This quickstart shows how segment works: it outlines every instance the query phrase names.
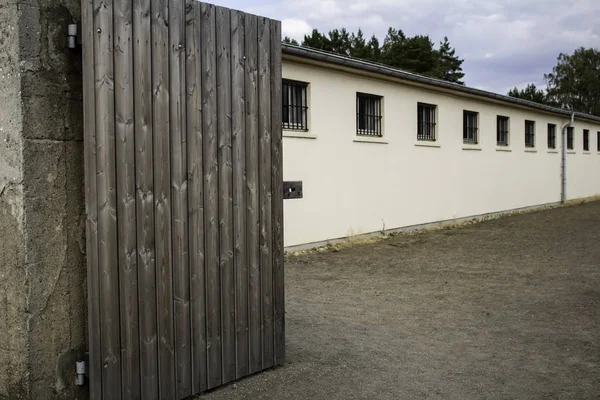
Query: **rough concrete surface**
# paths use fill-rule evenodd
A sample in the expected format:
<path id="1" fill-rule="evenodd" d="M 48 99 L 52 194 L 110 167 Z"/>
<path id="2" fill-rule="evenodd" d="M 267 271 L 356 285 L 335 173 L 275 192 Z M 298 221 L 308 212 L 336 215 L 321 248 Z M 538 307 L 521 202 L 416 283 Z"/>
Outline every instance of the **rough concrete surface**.
<path id="1" fill-rule="evenodd" d="M 22 107 L 20 98 L 19 35 L 18 27 L 15 23 L 18 19 L 18 6 L 1 0 L 0 5 L 0 398 L 10 393 L 24 393 L 24 379 L 27 369 L 27 361 L 25 356 L 26 340 L 25 301 L 22 295 L 26 288 L 22 268 L 25 258 L 25 246 L 23 234 L 23 226 L 22 145 L 21 129 L 22 121 Z"/>
<path id="2" fill-rule="evenodd" d="M 283 367 L 260 374 L 199 397 L 203 399 L 379 399 L 600 399 L 600 214 L 600 201 L 582 205 L 519 215 L 459 228 L 414 234 L 403 234 L 372 244 L 357 246 L 337 252 L 328 251 L 288 258 L 286 264 L 286 302 L 287 364 Z"/>
<path id="3" fill-rule="evenodd" d="M 69 50 L 66 45 L 67 25 L 80 20 L 79 0 L 62 0 L 16 1 L 0 0 L 0 177 L 0 277 L 0 399 L 77 399 L 86 397 L 86 391 L 74 386 L 76 360 L 83 358 L 86 334 L 84 199 L 82 136 L 81 50 Z"/>

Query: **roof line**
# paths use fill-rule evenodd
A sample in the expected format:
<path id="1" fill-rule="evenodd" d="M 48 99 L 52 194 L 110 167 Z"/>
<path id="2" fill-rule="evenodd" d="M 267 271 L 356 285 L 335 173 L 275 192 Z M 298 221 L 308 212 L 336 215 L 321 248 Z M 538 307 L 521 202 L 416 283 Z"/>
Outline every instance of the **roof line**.
<path id="1" fill-rule="evenodd" d="M 284 43 L 282 43 L 282 50 L 283 54 L 293 56 L 339 65 L 393 77 L 413 82 L 483 97 L 507 103 L 515 104 L 547 112 L 568 116 L 572 114 L 576 117 L 593 121 L 600 122 L 600 117 L 580 112 L 573 112 L 567 109 L 553 107 L 517 98 L 469 87 L 459 84 L 405 71 L 381 64 L 375 63 L 321 50 Z"/>

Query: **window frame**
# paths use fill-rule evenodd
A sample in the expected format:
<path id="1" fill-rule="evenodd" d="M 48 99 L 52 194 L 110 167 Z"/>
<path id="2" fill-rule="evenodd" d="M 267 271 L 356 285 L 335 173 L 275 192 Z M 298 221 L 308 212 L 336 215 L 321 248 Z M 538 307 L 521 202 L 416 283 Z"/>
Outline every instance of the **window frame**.
<path id="1" fill-rule="evenodd" d="M 599 152 L 600 154 L 600 131 L 597 131 L 597 152 Z"/>
<path id="2" fill-rule="evenodd" d="M 290 79 L 282 79 L 282 129 L 288 131 L 305 132 L 309 132 L 309 83 Z M 300 97 L 294 96 L 293 97 L 291 88 L 300 88 Z M 288 89 L 289 96 L 286 96 L 286 85 L 289 85 L 290 89 Z M 294 104 L 294 100 L 300 100 L 300 105 Z M 299 122 L 292 122 L 291 119 L 299 119 Z M 291 97 L 292 101 L 287 103 L 285 101 Z M 292 108 L 296 108 L 295 112 L 291 112 Z M 294 114 L 296 118 L 289 118 Z M 288 120 L 286 123 L 286 114 L 288 116 Z"/>
<path id="3" fill-rule="evenodd" d="M 572 126 L 568 127 L 567 128 L 566 140 L 567 142 L 567 150 L 574 150 L 574 146 L 575 128 Z"/>
<path id="4" fill-rule="evenodd" d="M 547 130 L 547 145 L 548 149 L 552 149 L 552 150 L 556 149 L 556 124 L 548 123 Z"/>
<path id="5" fill-rule="evenodd" d="M 591 151 L 588 149 L 590 149 L 589 142 L 590 142 L 589 137 L 590 130 L 588 129 L 583 129 L 583 151 L 587 152 Z"/>
<path id="6" fill-rule="evenodd" d="M 530 149 L 536 148 L 535 143 L 535 138 L 536 122 L 531 120 L 525 120 L 525 130 L 524 134 L 525 134 L 524 138 L 525 142 L 525 148 Z"/>
<path id="7" fill-rule="evenodd" d="M 356 92 L 356 135 L 361 137 L 382 138 L 383 136 L 383 96 L 361 92 Z M 361 100 L 366 101 L 374 101 L 373 105 L 369 105 L 365 102 L 366 108 L 374 108 L 370 111 L 375 114 L 361 113 Z M 370 129 L 367 125 L 374 125 L 374 129 Z M 365 128 L 361 128 L 361 122 L 365 124 Z"/>
<path id="8" fill-rule="evenodd" d="M 510 147 L 510 117 L 499 115 L 497 115 L 497 135 L 496 139 L 498 147 Z M 504 122 L 506 125 L 505 130 L 501 130 L 501 122 Z M 501 136 L 504 136 L 504 140 L 501 140 Z"/>
<path id="9" fill-rule="evenodd" d="M 470 145 L 477 145 L 480 143 L 479 136 L 479 112 L 472 111 L 468 110 L 463 110 L 463 144 Z M 468 118 L 473 118 L 474 123 L 472 125 L 470 128 L 468 122 L 470 122 Z"/>
<path id="10" fill-rule="evenodd" d="M 436 130 L 437 126 L 437 105 L 419 102 L 417 104 L 417 140 L 427 142 L 436 142 L 438 138 Z M 430 119 L 423 118 L 426 114 Z M 424 132 L 426 130 L 429 132 Z"/>

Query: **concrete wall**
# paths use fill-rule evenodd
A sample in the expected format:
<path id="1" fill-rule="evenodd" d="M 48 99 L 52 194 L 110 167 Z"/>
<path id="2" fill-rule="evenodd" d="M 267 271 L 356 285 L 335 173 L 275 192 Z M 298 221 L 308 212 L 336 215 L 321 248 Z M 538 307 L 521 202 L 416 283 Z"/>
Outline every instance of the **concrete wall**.
<path id="1" fill-rule="evenodd" d="M 560 201 L 561 171 L 560 148 L 551 151 L 547 147 L 547 123 L 557 124 L 557 143 L 560 147 L 560 127 L 566 122 L 563 117 L 417 87 L 396 81 L 339 70 L 322 65 L 309 65 L 286 57 L 283 67 L 283 77 L 309 83 L 309 131 L 305 133 L 284 131 L 284 180 L 303 180 L 304 199 L 285 201 L 285 246 L 291 246 L 396 228 L 551 203 Z M 568 155 L 568 197 L 572 199 L 600 195 L 600 181 L 594 177 L 600 169 L 600 155 L 597 151 L 596 131 L 600 131 L 600 125 L 576 121 L 576 152 Z M 383 96 L 383 138 L 371 140 L 356 136 L 356 91 Z M 437 105 L 437 143 L 417 142 L 417 101 Z M 476 146 L 463 146 L 463 110 L 479 111 L 480 144 Z M 498 148 L 496 144 L 496 115 L 510 116 L 510 147 Z M 526 119 L 536 121 L 536 149 L 524 149 L 524 124 Z M 584 128 L 591 130 L 589 154 L 582 154 L 582 132 Z"/>
<path id="2" fill-rule="evenodd" d="M 27 289 L 23 267 L 25 263 L 23 184 L 22 161 L 22 139 L 21 135 L 22 117 L 22 106 L 19 94 L 20 90 L 19 61 L 19 32 L 16 24 L 18 13 L 17 5 L 3 2 L 0 12 L 0 230 L 1 237 L 0 242 L 0 398 L 11 396 L 16 397 L 25 392 L 26 388 L 25 378 L 27 370 L 27 360 L 25 356 L 27 326 L 25 317 L 26 305 L 24 293 Z"/>
<path id="3" fill-rule="evenodd" d="M 80 51 L 66 49 L 67 24 L 79 21 L 79 0 L 3 1 L 0 6 L 0 159 L 0 308 L 0 399 L 69 399 L 86 397 L 85 391 L 74 387 L 74 362 L 83 357 L 86 335 L 85 261 L 82 130 L 81 73 Z"/>

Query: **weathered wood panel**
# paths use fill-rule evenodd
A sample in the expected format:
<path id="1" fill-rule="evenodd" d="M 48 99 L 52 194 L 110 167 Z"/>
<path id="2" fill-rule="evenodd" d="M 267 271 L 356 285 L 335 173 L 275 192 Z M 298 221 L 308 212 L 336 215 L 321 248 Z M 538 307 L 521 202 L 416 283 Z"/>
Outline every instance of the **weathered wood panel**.
<path id="1" fill-rule="evenodd" d="M 245 142 L 246 138 L 245 117 L 245 16 L 242 12 L 231 11 L 231 45 L 232 97 L 232 140 L 233 154 L 232 158 L 233 172 L 233 216 L 235 291 L 236 368 L 236 377 L 238 378 L 248 375 L 249 371 L 248 334 L 248 270 L 246 254 L 246 174 L 246 163 Z"/>
<path id="2" fill-rule="evenodd" d="M 153 98 L 152 65 L 150 61 L 152 52 L 151 35 L 150 0 L 133 0 L 134 78 L 135 143 L 136 187 L 137 239 L 138 271 L 139 325 L 141 399 L 155 400 L 159 399 L 158 386 L 158 341 L 155 252 L 154 191 L 153 126 Z"/>
<path id="3" fill-rule="evenodd" d="M 185 104 L 186 98 L 185 25 L 184 2 L 177 0 L 169 0 L 169 43 L 170 89 L 169 93 L 170 105 L 171 172 L 172 213 L 173 263 L 173 280 L 176 376 L 177 385 L 176 390 L 177 398 L 183 398 L 191 396 L 192 392 L 191 376 L 191 349 L 190 283 L 188 249 L 188 216 L 187 179 L 187 156 L 186 113 Z"/>
<path id="4" fill-rule="evenodd" d="M 113 36 L 113 1 L 95 0 L 94 5 L 94 18 L 98 33 L 94 41 L 95 65 L 96 144 L 97 176 L 96 182 L 98 209 L 98 242 L 100 286 L 99 295 L 102 300 L 100 307 L 100 320 L 102 372 L 102 391 L 105 398 L 121 399 L 121 358 L 120 335 L 119 282 L 117 232 L 116 176 L 114 81 Z"/>
<path id="5" fill-rule="evenodd" d="M 281 24 L 271 22 L 271 72 L 271 133 L 272 201 L 272 226 L 273 250 L 272 255 L 273 281 L 274 339 L 274 363 L 281 366 L 285 361 L 285 349 L 284 276 L 283 272 L 284 254 L 283 229 L 283 179 L 282 138 L 282 110 L 279 106 L 282 102 L 281 32 Z"/>
<path id="6" fill-rule="evenodd" d="M 86 201 L 89 286 L 90 389 L 91 399 L 182 399 L 283 362 L 284 354 L 281 149 L 281 58 L 279 22 L 189 0 L 91 0 L 83 3 Z"/>
<path id="7" fill-rule="evenodd" d="M 124 399 L 140 399 L 141 394 L 140 383 L 139 352 L 139 322 L 137 275 L 136 197 L 135 188 L 135 157 L 133 79 L 132 18 L 132 8 L 129 0 L 115 0 L 114 14 L 114 35 L 115 111 L 117 199 L 118 250 L 119 266 L 121 341 L 121 355 L 122 395 Z"/>
<path id="8" fill-rule="evenodd" d="M 271 174 L 271 114 L 270 39 L 270 20 L 263 18 L 259 18 L 258 31 L 258 86 L 259 96 L 259 169 L 260 249 L 262 328 L 262 368 L 268 368 L 274 365 L 273 308 L 272 302 L 273 292 L 272 239 Z"/>
<path id="9" fill-rule="evenodd" d="M 207 361 L 207 383 L 209 389 L 219 386 L 222 381 L 221 315 L 219 252 L 219 202 L 218 149 L 217 87 L 216 54 L 216 15 L 215 6 L 203 3 L 201 7 L 202 15 L 201 21 L 202 73 L 202 105 L 203 141 L 204 170 L 205 256 L 206 290 Z"/>
<path id="10" fill-rule="evenodd" d="M 152 64 L 154 97 L 153 102 L 153 126 L 155 213 L 155 229 L 157 284 L 158 356 L 159 382 L 159 398 L 164 399 L 175 398 L 176 384 L 174 341 L 174 313 L 172 253 L 171 187 L 170 131 L 169 76 L 169 34 L 168 27 L 169 15 L 168 0 L 152 0 Z"/>
<path id="11" fill-rule="evenodd" d="M 89 359 L 88 372 L 95 378 L 89 382 L 90 398 L 95 399 L 102 399 L 102 363 L 100 310 L 98 247 L 97 213 L 98 211 L 96 181 L 97 166 L 96 161 L 95 68 L 94 56 L 95 52 L 94 38 L 96 33 L 94 23 L 94 7 L 93 0 L 82 0 L 83 77 L 84 125 L 84 158 L 85 180 L 86 221 L 87 277 L 88 301 L 88 341 Z"/>
<path id="12" fill-rule="evenodd" d="M 200 3 L 193 0 L 187 0 L 186 7 L 186 56 L 187 112 L 188 188 L 189 236 L 191 303 L 191 345 L 192 367 L 192 393 L 204 392 L 207 388 L 207 379 L 206 366 L 207 358 L 206 335 L 206 320 L 204 250 L 204 242 L 203 153 L 201 85 L 202 80 L 201 45 L 200 29 L 201 13 Z"/>
<path id="13" fill-rule="evenodd" d="M 235 294 L 233 260 L 233 199 L 232 186 L 233 182 L 232 159 L 232 131 L 231 52 L 231 23 L 230 10 L 222 7 L 216 7 L 216 14 L 217 80 L 217 103 L 218 145 L 219 197 L 219 244 L 221 291 L 222 361 L 222 384 L 235 380 L 236 375 L 235 340 Z"/>
<path id="14" fill-rule="evenodd" d="M 246 15 L 246 69 L 245 80 L 246 120 L 246 205 L 247 209 L 246 222 L 247 266 L 249 272 L 249 292 L 248 297 L 249 309 L 249 372 L 254 373 L 262 370 L 262 332 L 261 328 L 262 322 L 260 260 L 259 217 L 259 167 L 258 116 L 259 109 L 258 104 L 258 17 L 251 15 Z"/>

